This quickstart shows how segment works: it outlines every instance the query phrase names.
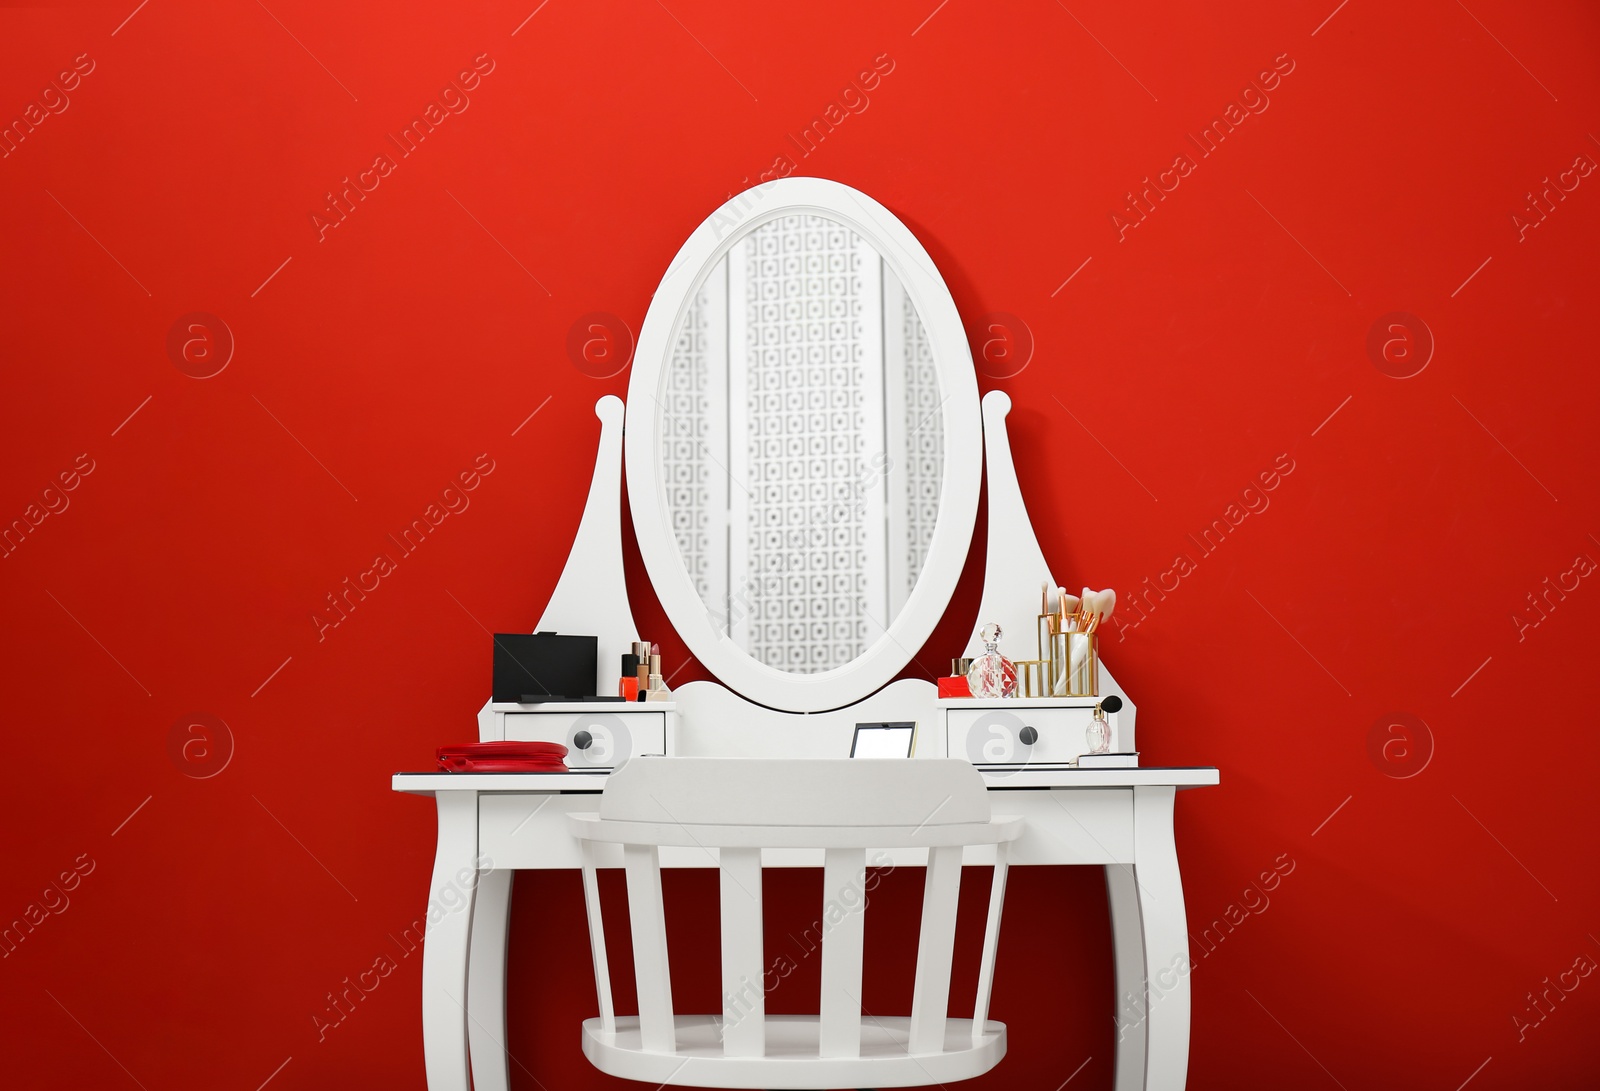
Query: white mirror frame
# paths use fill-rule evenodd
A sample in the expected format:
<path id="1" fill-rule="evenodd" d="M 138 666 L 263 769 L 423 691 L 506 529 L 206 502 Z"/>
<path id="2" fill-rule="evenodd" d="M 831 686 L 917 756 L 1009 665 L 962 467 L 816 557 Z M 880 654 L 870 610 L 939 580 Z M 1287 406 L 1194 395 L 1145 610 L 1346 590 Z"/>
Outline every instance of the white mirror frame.
<path id="1" fill-rule="evenodd" d="M 944 614 L 967 557 L 973 533 L 982 473 L 982 427 L 975 374 L 964 328 L 944 280 L 924 248 L 898 218 L 873 199 L 842 183 L 816 178 L 786 178 L 762 184 L 733 197 L 690 234 L 658 286 L 641 329 L 629 383 L 624 441 L 627 488 L 637 537 L 647 573 L 666 614 L 692 653 L 726 686 L 752 702 L 783 711 L 814 712 L 840 708 L 862 700 L 890 682 L 918 652 Z M 658 465 L 659 411 L 680 326 L 701 286 L 722 257 L 754 227 L 792 213 L 821 215 L 850 226 L 890 263 L 921 318 L 932 348 L 942 401 L 944 452 L 940 504 L 931 543 L 914 590 L 885 633 L 851 663 L 816 674 L 791 674 L 762 664 L 716 628 L 682 561 Z"/>

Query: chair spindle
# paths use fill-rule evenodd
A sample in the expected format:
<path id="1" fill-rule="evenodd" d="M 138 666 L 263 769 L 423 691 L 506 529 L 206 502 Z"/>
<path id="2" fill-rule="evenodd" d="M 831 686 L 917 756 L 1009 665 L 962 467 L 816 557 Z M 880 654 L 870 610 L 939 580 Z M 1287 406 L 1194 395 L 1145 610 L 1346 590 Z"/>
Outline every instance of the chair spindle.
<path id="1" fill-rule="evenodd" d="M 721 955 L 723 1001 L 722 1031 L 724 1056 L 759 1057 L 765 1054 L 763 914 L 761 852 L 760 848 L 725 848 L 720 849 Z"/>

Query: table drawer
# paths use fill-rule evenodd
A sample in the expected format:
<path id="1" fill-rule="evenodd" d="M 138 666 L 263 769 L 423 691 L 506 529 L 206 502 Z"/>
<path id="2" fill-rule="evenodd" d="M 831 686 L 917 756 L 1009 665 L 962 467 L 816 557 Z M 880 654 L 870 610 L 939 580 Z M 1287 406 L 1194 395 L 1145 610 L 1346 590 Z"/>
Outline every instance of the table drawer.
<path id="1" fill-rule="evenodd" d="M 1087 730 L 1093 718 L 1093 707 L 1020 707 L 1013 708 L 947 709 L 946 714 L 948 756 L 968 759 L 976 765 L 1057 764 L 1072 762 L 1088 750 Z"/>
<path id="2" fill-rule="evenodd" d="M 660 755 L 666 753 L 666 713 L 659 711 L 619 712 L 598 709 L 584 712 L 521 712 L 504 714 L 504 738 L 508 741 L 543 741 L 561 743 L 569 749 L 564 762 L 570 768 L 613 768 L 628 758 L 645 754 Z"/>

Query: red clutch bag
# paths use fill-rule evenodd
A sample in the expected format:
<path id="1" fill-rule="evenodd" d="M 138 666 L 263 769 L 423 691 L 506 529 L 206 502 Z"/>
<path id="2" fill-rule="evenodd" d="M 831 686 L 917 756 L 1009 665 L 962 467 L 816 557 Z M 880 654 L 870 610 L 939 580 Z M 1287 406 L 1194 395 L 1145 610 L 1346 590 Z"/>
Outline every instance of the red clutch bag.
<path id="1" fill-rule="evenodd" d="M 442 747 L 437 750 L 437 758 L 440 768 L 448 772 L 568 772 L 563 760 L 568 750 L 563 744 L 530 741 L 484 742 L 466 745 Z"/>

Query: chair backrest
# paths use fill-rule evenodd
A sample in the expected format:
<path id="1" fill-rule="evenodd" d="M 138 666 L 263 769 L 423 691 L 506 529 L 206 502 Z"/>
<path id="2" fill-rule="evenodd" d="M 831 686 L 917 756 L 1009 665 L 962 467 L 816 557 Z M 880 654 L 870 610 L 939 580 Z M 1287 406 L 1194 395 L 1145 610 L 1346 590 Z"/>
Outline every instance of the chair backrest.
<path id="1" fill-rule="evenodd" d="M 598 814 L 571 814 L 570 827 L 583 842 L 585 888 L 603 1031 L 615 1028 L 596 871 L 598 842 L 620 844 L 626 873 L 642 1044 L 649 1051 L 674 1052 L 676 1044 L 661 888 L 659 848 L 672 845 L 715 851 L 720 872 L 723 1051 L 726 1057 L 761 1057 L 765 1050 L 764 968 L 761 869 L 763 848 L 823 849 L 822 955 L 819 1036 L 821 1057 L 859 1057 L 867 850 L 927 848 L 927 869 L 907 1054 L 939 1053 L 945 1049 L 947 1009 L 963 850 L 967 845 L 996 845 L 996 858 L 973 1023 L 973 1039 L 981 1036 L 987 1015 L 1006 872 L 1005 845 L 1020 833 L 1020 819 L 993 819 L 983 778 L 970 763 L 955 759 L 881 760 L 815 760 L 714 758 L 643 758 L 632 760 L 607 779 Z"/>

